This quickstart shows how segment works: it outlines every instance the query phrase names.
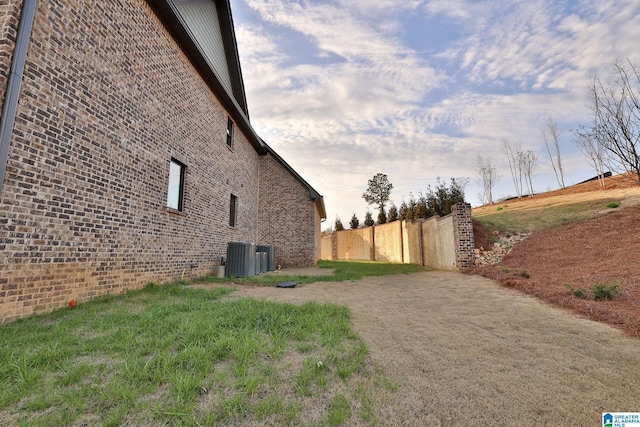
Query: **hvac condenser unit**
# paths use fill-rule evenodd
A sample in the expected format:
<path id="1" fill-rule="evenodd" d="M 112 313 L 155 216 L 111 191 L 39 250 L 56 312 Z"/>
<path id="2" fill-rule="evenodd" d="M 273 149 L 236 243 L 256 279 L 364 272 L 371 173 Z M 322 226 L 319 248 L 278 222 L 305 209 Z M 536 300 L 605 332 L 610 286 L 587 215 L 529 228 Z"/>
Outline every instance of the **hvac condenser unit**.
<path id="1" fill-rule="evenodd" d="M 256 275 L 256 247 L 254 243 L 234 242 L 228 242 L 227 257 L 225 272 L 225 276 L 246 277 Z"/>
<path id="2" fill-rule="evenodd" d="M 257 257 L 256 262 L 256 270 L 257 272 L 259 268 L 259 273 L 262 273 L 267 272 L 267 253 L 265 252 L 256 252 Z"/>
<path id="3" fill-rule="evenodd" d="M 275 271 L 276 269 L 275 256 L 275 247 L 272 245 L 257 245 L 256 250 L 260 252 L 266 252 L 267 254 L 267 271 Z"/>
<path id="4" fill-rule="evenodd" d="M 261 273 L 260 258 L 260 254 L 261 253 L 257 252 L 255 254 L 255 275 L 259 275 Z"/>

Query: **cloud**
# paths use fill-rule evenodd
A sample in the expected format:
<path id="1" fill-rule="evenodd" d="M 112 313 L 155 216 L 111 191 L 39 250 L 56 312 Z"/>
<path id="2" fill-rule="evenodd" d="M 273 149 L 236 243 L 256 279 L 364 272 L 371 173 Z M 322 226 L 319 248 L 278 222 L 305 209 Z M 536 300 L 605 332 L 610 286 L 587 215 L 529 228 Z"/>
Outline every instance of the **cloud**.
<path id="1" fill-rule="evenodd" d="M 460 40 L 456 47 L 444 54 L 448 57 L 459 57 L 463 68 L 467 71 L 468 80 L 475 83 L 490 83 L 501 85 L 510 80 L 516 82 L 524 89 L 539 90 L 543 89 L 574 90 L 576 84 L 581 88 L 586 87 L 589 77 L 604 64 L 614 62 L 622 52 L 632 53 L 637 50 L 632 34 L 637 34 L 640 22 L 640 6 L 637 1 L 617 2 L 600 2 L 582 1 L 570 12 L 564 3 L 546 0 L 535 0 L 527 2 L 519 2 L 508 5 L 489 3 L 482 12 L 483 19 L 466 19 L 469 36 Z"/>
<path id="2" fill-rule="evenodd" d="M 279 25 L 304 35 L 309 46 L 301 47 L 340 57 L 345 60 L 314 63 L 290 63 L 291 55 L 280 50 L 275 38 L 266 39 L 262 28 L 240 27 L 238 34 L 246 86 L 251 88 L 249 97 L 261 100 L 250 105 L 255 126 L 267 132 L 267 138 L 277 138 L 282 144 L 295 143 L 304 134 L 323 144 L 331 144 L 351 138 L 349 134 L 375 128 L 378 134 L 385 134 L 393 129 L 396 116 L 404 115 L 416 109 L 430 90 L 446 77 L 437 73 L 420 58 L 410 54 L 411 50 L 401 45 L 399 39 L 372 29 L 345 10 L 328 5 L 304 4 L 280 1 L 252 0 L 247 4 L 255 9 L 266 22 Z"/>
<path id="3" fill-rule="evenodd" d="M 435 1 L 430 1 L 425 4 L 424 8 L 427 14 L 432 15 L 442 15 L 447 18 L 455 18 L 465 20 L 475 16 L 481 16 L 473 12 L 478 9 L 465 0 L 437 0 Z"/>
<path id="4" fill-rule="evenodd" d="M 576 150 L 571 146 L 569 130 L 589 118 L 587 86 L 593 75 L 607 72 L 607 64 L 634 54 L 640 33 L 640 2 L 636 0 L 617 0 L 561 2 L 542 0 L 518 2 L 447 0 L 382 0 L 375 2 L 357 0 L 311 1 L 301 0 L 244 0 L 255 19 L 235 24 L 252 123 L 257 132 L 324 196 L 331 224 L 336 213 L 347 221 L 355 211 L 362 220 L 367 204 L 360 198 L 367 182 L 376 172 L 386 173 L 394 186 L 392 197 L 396 202 L 435 183 L 435 177 L 474 177 L 477 152 L 491 155 L 506 177 L 509 169 L 500 147 L 500 138 L 509 138 L 538 153 L 541 165 L 535 185 L 552 185 L 555 179 L 542 150 L 539 129 L 549 115 L 554 118 L 565 132 L 563 141 L 568 173 L 590 175 Z M 509 180 L 503 179 L 496 194 L 509 194 Z M 479 189 L 473 179 L 467 191 L 472 202 Z M 441 29 L 448 36 L 439 44 L 432 41 Z M 435 28 L 426 28 L 420 23 L 427 22 Z"/>

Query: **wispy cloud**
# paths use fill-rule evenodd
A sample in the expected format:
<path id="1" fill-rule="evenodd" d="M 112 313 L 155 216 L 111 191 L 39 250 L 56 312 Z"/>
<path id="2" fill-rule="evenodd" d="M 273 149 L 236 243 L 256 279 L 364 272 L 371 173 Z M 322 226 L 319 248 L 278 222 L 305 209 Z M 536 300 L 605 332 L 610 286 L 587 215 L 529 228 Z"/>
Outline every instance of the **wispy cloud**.
<path id="1" fill-rule="evenodd" d="M 259 99 L 250 106 L 255 125 L 282 144 L 298 144 L 301 137 L 313 140 L 318 146 L 348 143 L 369 148 L 386 135 L 396 132 L 398 121 L 418 109 L 426 94 L 445 78 L 405 47 L 394 36 L 370 28 L 347 9 L 340 9 L 334 6 L 305 3 L 305 8 L 295 2 L 252 0 L 246 3 L 256 10 L 266 22 L 291 29 L 305 36 L 307 45 L 299 47 L 335 55 L 343 60 L 314 63 L 290 63 L 291 55 L 280 50 L 275 39 L 264 40 L 263 31 L 253 27 L 239 29 L 244 74 L 251 98 Z M 371 132 L 375 137 L 366 137 Z"/>
<path id="2" fill-rule="evenodd" d="M 392 197 L 399 203 L 403 196 L 423 190 L 438 176 L 475 176 L 475 161 L 478 151 L 492 155 L 501 168 L 507 167 L 500 148 L 500 137 L 515 140 L 539 153 L 542 161 L 537 180 L 544 189 L 551 172 L 545 161 L 538 130 L 549 114 L 565 129 L 564 143 L 568 165 L 574 165 L 578 177 L 585 173 L 576 150 L 571 146 L 569 130 L 588 117 L 586 88 L 592 76 L 608 72 L 607 65 L 635 54 L 640 33 L 640 0 L 573 1 L 537 0 L 516 2 L 457 0 L 382 0 L 374 2 L 362 0 L 239 0 L 252 12 L 253 19 L 235 23 L 252 122 L 258 133 L 325 196 L 331 223 L 335 213 L 348 220 L 354 210 L 362 219 L 366 206 L 361 196 L 368 179 L 378 172 L 387 173 L 395 186 Z M 510 193 L 505 179 L 497 193 Z M 477 188 L 473 183 L 468 191 L 473 202 Z"/>

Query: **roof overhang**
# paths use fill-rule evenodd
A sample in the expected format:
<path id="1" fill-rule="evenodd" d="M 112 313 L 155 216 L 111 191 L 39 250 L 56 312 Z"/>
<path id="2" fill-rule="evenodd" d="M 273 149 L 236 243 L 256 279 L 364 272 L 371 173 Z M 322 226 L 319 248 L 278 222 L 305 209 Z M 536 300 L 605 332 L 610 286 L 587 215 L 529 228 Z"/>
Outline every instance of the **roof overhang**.
<path id="1" fill-rule="evenodd" d="M 260 154 L 267 154 L 262 141 L 250 124 L 235 35 L 229 0 L 214 0 L 218 13 L 227 62 L 230 68 L 231 80 L 233 93 L 229 93 L 215 69 L 208 60 L 200 46 L 175 7 L 171 0 L 147 0 L 150 5 L 172 35 L 175 40 L 213 92 L 228 112 L 236 124 L 243 132 L 256 151 Z"/>
<path id="2" fill-rule="evenodd" d="M 263 140 L 262 142 L 266 149 L 267 153 L 273 156 L 289 173 L 305 187 L 308 189 L 310 199 L 314 201 L 319 212 L 321 219 L 326 219 L 326 211 L 324 203 L 324 198 L 305 180 L 281 157 L 265 142 Z"/>

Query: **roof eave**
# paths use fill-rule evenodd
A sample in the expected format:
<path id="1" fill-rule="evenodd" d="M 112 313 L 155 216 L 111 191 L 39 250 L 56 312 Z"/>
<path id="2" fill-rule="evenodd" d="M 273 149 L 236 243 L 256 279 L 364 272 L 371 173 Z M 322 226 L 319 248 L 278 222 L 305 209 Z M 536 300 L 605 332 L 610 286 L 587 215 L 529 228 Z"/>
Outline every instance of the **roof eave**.
<path id="1" fill-rule="evenodd" d="M 220 101 L 234 121 L 247 137 L 250 143 L 259 154 L 266 155 L 266 150 L 261 139 L 252 127 L 249 120 L 244 87 L 242 80 L 239 60 L 231 18 L 231 11 L 229 0 L 222 0 L 215 3 L 222 6 L 221 14 L 219 12 L 228 65 L 235 67 L 232 73 L 232 85 L 236 96 L 230 93 L 224 85 L 198 44 L 193 38 L 172 2 L 168 0 L 147 0 L 150 5 L 165 25 L 175 40 L 205 81 L 212 91 Z"/>
<path id="2" fill-rule="evenodd" d="M 265 142 L 263 140 L 262 143 L 266 149 L 266 152 L 274 157 L 290 174 L 304 186 L 308 189 L 310 199 L 315 202 L 318 207 L 319 213 L 322 219 L 326 219 L 326 211 L 324 203 L 324 198 L 305 180 L 281 157 Z"/>

